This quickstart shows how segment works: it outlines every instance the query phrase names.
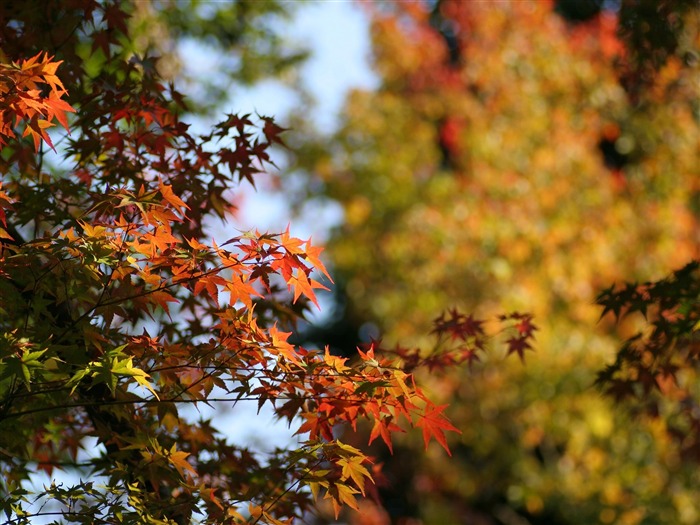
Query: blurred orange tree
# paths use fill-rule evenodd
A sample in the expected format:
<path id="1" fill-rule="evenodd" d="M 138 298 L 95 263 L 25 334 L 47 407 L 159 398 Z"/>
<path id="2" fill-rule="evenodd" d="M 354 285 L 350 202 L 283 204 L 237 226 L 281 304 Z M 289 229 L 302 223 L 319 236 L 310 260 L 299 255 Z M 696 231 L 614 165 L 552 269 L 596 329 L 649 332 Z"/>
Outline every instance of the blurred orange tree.
<path id="1" fill-rule="evenodd" d="M 365 501 L 367 511 L 402 524 L 415 517 L 426 523 L 697 523 L 697 467 L 685 465 L 664 420 L 631 417 L 593 387 L 597 372 L 613 360 L 619 341 L 616 329 L 595 300 L 601 291 L 614 282 L 658 279 L 698 255 L 700 137 L 699 82 L 700 14 L 694 2 L 499 2 L 497 7 L 486 2 L 440 1 L 379 3 L 368 6 L 372 22 L 373 64 L 381 82 L 376 91 L 355 91 L 348 96 L 341 128 L 332 138 L 295 144 L 297 168 L 310 175 L 307 197 L 329 198 L 341 204 L 345 215 L 329 246 L 334 271 L 344 285 L 343 317 L 332 329 L 350 335 L 349 347 L 374 324 L 388 341 L 422 345 L 435 311 L 452 305 L 489 314 L 501 308 L 531 311 L 538 325 L 537 352 L 525 370 L 515 361 L 504 367 L 473 365 L 471 375 L 457 370 L 427 381 L 436 397 L 452 404 L 449 414 L 463 433 L 452 440 L 453 458 L 415 456 L 418 442 L 406 436 L 388 462 L 387 486 L 379 489 L 384 509 Z M 639 319 L 626 317 L 618 331 L 625 338 L 640 329 Z"/>

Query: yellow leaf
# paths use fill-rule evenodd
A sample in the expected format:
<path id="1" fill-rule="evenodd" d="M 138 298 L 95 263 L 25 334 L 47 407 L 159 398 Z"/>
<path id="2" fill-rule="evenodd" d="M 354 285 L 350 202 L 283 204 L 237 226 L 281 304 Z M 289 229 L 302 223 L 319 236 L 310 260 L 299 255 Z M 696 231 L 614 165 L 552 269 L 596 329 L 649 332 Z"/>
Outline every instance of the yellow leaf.
<path id="1" fill-rule="evenodd" d="M 323 499 L 331 499 L 336 519 L 337 519 L 343 504 L 345 504 L 354 509 L 359 510 L 357 502 L 353 494 L 359 493 L 359 491 L 347 485 L 341 484 L 335 484 L 328 490 Z"/>
<path id="2" fill-rule="evenodd" d="M 342 468 L 341 480 L 345 481 L 349 479 L 353 480 L 364 496 L 364 484 L 365 478 L 373 479 L 367 469 L 362 464 L 365 458 L 362 456 L 355 456 L 357 457 L 342 458 L 337 462 Z"/>
<path id="3" fill-rule="evenodd" d="M 186 452 L 173 450 L 171 449 L 168 458 L 170 462 L 178 471 L 184 478 L 186 470 L 196 476 L 197 474 L 193 467 L 185 460 L 190 454 Z"/>
<path id="4" fill-rule="evenodd" d="M 227 515 L 232 518 L 234 518 L 237 522 L 241 522 L 242 523 L 246 521 L 244 517 L 234 508 L 230 506 L 227 510 Z"/>

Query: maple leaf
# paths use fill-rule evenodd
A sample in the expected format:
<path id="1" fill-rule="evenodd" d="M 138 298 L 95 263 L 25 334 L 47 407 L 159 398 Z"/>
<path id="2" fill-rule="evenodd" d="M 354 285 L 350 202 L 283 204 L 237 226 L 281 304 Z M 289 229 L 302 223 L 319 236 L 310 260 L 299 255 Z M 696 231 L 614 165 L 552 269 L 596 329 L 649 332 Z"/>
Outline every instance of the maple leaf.
<path id="1" fill-rule="evenodd" d="M 163 183 L 162 180 L 159 180 L 159 190 L 164 200 L 174 207 L 178 210 L 181 208 L 190 209 L 173 191 L 171 186 Z"/>
<path id="2" fill-rule="evenodd" d="M 169 461 L 177 470 L 181 476 L 185 477 L 185 471 L 189 472 L 196 476 L 197 474 L 195 470 L 192 466 L 186 459 L 190 454 L 184 451 L 180 451 L 176 450 L 176 445 L 173 445 L 168 454 L 167 453 L 167 457 Z"/>
<path id="3" fill-rule="evenodd" d="M 324 499 L 331 499 L 336 519 L 337 519 L 343 504 L 346 504 L 350 507 L 356 510 L 359 510 L 357 501 L 354 495 L 360 492 L 359 491 L 347 485 L 339 483 L 337 483 L 330 486 L 324 496 Z"/>
<path id="4" fill-rule="evenodd" d="M 524 363 L 524 352 L 527 350 L 531 350 L 532 348 L 528 341 L 526 336 L 521 337 L 513 337 L 509 338 L 506 342 L 508 348 L 507 355 L 515 353 L 519 356 L 522 362 Z"/>
<path id="5" fill-rule="evenodd" d="M 466 315 L 462 314 L 455 309 L 451 309 L 447 315 L 444 313 L 433 321 L 434 327 L 432 332 L 437 334 L 446 333 L 451 335 L 453 339 L 461 339 L 466 341 L 468 338 L 481 336 L 484 334 L 483 327 L 483 321 L 476 319 L 471 315 Z"/>
<path id="6" fill-rule="evenodd" d="M 309 439 L 313 440 L 318 438 L 319 434 L 329 441 L 333 439 L 332 430 L 328 423 L 328 419 L 324 416 L 323 418 L 319 417 L 318 413 L 313 412 L 304 412 L 299 415 L 306 420 L 297 430 L 294 435 L 309 433 Z"/>
<path id="7" fill-rule="evenodd" d="M 169 293 L 165 291 L 161 290 L 157 290 L 148 293 L 149 298 L 156 304 L 162 308 L 169 316 L 170 314 L 168 303 L 179 303 L 179 300 L 175 298 Z"/>
<path id="8" fill-rule="evenodd" d="M 532 335 L 537 328 L 532 322 L 532 315 L 523 315 L 520 320 L 515 326 L 515 327 L 521 336 L 528 337 Z"/>
<path id="9" fill-rule="evenodd" d="M 290 236 L 290 225 L 288 224 L 284 232 L 280 233 L 280 245 L 286 249 L 290 254 L 302 254 L 304 251 L 301 246 L 305 243 L 301 239 L 294 237 Z"/>
<path id="10" fill-rule="evenodd" d="M 323 359 L 325 363 L 329 366 L 335 371 L 341 374 L 349 370 L 349 367 L 345 365 L 347 358 L 338 357 L 330 353 L 330 348 L 326 345 Z"/>
<path id="11" fill-rule="evenodd" d="M 613 312 L 616 319 L 620 319 L 622 310 L 629 303 L 629 297 L 622 293 L 615 290 L 615 286 L 611 285 L 610 287 L 602 291 L 598 296 L 596 300 L 596 303 L 604 307 L 600 317 L 602 319 L 609 312 Z"/>
<path id="12" fill-rule="evenodd" d="M 293 302 L 295 303 L 302 294 L 312 301 L 315 306 L 320 309 L 320 306 L 315 294 L 314 289 L 329 290 L 328 288 L 314 280 L 309 278 L 304 270 L 297 268 L 292 275 L 287 281 L 288 286 L 294 290 Z"/>
<path id="13" fill-rule="evenodd" d="M 65 101 L 61 99 L 61 95 L 53 91 L 52 91 L 47 98 L 43 99 L 45 105 L 47 120 L 51 121 L 54 117 L 68 132 L 69 128 L 66 112 L 73 112 L 77 111 L 69 104 Z"/>
<path id="14" fill-rule="evenodd" d="M 133 359 L 130 357 L 120 361 L 115 358 L 113 365 L 110 371 L 113 374 L 128 376 L 133 378 L 137 383 L 151 392 L 157 400 L 159 398 L 151 383 L 147 380 L 150 376 L 142 370 L 133 366 Z"/>
<path id="15" fill-rule="evenodd" d="M 45 82 L 49 84 L 53 92 L 64 92 L 65 89 L 60 79 L 56 74 L 58 67 L 64 61 L 51 61 L 51 58 L 46 53 L 44 57 L 44 62 L 41 66 L 40 72 Z"/>
<path id="16" fill-rule="evenodd" d="M 301 364 L 299 357 L 295 350 L 294 346 L 287 342 L 288 339 L 292 332 L 282 332 L 277 329 L 277 323 L 268 330 L 271 338 L 271 345 L 274 350 L 291 362 L 297 364 Z"/>
<path id="17" fill-rule="evenodd" d="M 393 453 L 393 448 L 391 438 L 391 432 L 397 432 L 395 431 L 403 432 L 404 430 L 400 427 L 392 422 L 390 417 L 376 417 L 370 435 L 368 443 L 371 444 L 376 438 L 381 436 L 382 439 L 389 449 L 390 453 Z"/>
<path id="18" fill-rule="evenodd" d="M 448 405 L 435 405 L 428 403 L 424 409 L 424 413 L 419 415 L 419 419 L 415 424 L 415 426 L 422 428 L 424 442 L 426 451 L 430 441 L 433 436 L 451 457 L 451 454 L 443 431 L 451 431 L 461 434 L 461 431 L 452 425 L 449 421 L 442 413 Z"/>
<path id="19" fill-rule="evenodd" d="M 0 181 L 0 223 L 5 227 L 7 227 L 6 217 L 5 210 L 9 210 L 12 209 L 12 204 L 13 200 L 2 190 L 2 181 Z"/>
<path id="20" fill-rule="evenodd" d="M 320 254 L 325 250 L 321 247 L 313 246 L 311 245 L 311 236 L 305 243 L 304 253 L 307 260 L 311 263 L 314 268 L 322 273 L 332 283 L 333 281 L 323 262 L 321 261 Z"/>
<path id="21" fill-rule="evenodd" d="M 262 116 L 258 115 L 260 119 L 264 121 L 263 130 L 266 140 L 270 143 L 276 143 L 281 145 L 286 146 L 282 139 L 278 136 L 283 132 L 288 131 L 288 128 L 284 128 L 274 123 L 273 119 L 270 117 Z"/>
<path id="22" fill-rule="evenodd" d="M 363 464 L 366 459 L 364 456 L 354 456 L 356 457 L 343 458 L 339 459 L 337 463 L 342 467 L 342 480 L 352 479 L 360 490 L 363 495 L 365 494 L 364 484 L 366 478 L 373 480 L 371 475 Z"/>

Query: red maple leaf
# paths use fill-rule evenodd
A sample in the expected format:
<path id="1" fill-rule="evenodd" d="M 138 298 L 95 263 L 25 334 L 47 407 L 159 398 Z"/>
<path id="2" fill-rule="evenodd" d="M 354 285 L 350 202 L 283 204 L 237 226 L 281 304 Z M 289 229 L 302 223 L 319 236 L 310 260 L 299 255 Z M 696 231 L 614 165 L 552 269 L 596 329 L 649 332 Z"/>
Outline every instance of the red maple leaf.
<path id="1" fill-rule="evenodd" d="M 515 353 L 520 357 L 521 361 L 525 362 L 524 361 L 524 351 L 532 349 L 530 345 L 527 340 L 527 336 L 521 337 L 512 337 L 507 341 L 508 349 L 508 355 Z"/>
<path id="2" fill-rule="evenodd" d="M 434 405 L 430 402 L 425 408 L 425 412 L 416 423 L 416 426 L 422 428 L 423 436 L 426 450 L 432 437 L 434 437 L 447 452 L 451 457 L 451 453 L 447 444 L 446 438 L 444 434 L 444 430 L 456 432 L 461 434 L 461 431 L 452 425 L 449 421 L 442 413 L 448 405 Z"/>

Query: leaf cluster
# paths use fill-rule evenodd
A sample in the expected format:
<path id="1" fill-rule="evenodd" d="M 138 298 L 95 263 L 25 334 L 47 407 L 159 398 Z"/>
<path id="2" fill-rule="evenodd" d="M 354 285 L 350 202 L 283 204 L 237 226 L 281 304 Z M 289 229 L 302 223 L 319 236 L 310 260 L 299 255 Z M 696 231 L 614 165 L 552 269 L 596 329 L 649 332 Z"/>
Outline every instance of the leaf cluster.
<path id="1" fill-rule="evenodd" d="M 611 311 L 618 321 L 640 313 L 644 321 L 643 329 L 626 340 L 616 356 L 615 361 L 598 374 L 597 383 L 607 394 L 633 411 L 665 422 L 669 433 L 676 439 L 685 458 L 696 460 L 700 458 L 697 377 L 699 350 L 697 333 L 700 326 L 700 312 L 697 307 L 700 294 L 700 263 L 693 261 L 662 280 L 640 284 L 630 283 L 603 291 L 598 298 L 598 304 L 603 307 L 603 315 Z"/>

